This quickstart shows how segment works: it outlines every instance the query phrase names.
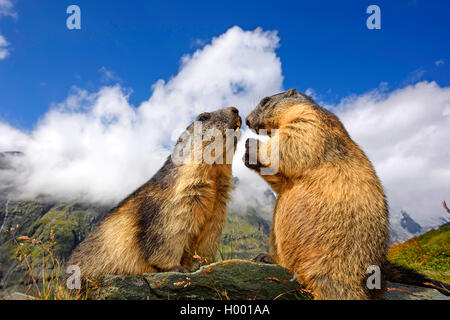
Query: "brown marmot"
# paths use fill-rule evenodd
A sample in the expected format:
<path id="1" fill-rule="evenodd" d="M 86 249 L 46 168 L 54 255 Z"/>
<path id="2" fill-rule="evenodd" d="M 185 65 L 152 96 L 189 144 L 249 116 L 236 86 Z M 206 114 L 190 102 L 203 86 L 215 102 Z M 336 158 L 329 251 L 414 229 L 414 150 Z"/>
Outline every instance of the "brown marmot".
<path id="1" fill-rule="evenodd" d="M 168 158 L 160 170 L 146 183 L 112 209 L 99 225 L 75 250 L 66 265 L 77 265 L 80 269 L 82 279 L 94 279 L 103 274 L 137 275 L 150 272 L 173 271 L 188 272 L 192 265 L 192 256 L 197 252 L 201 257 L 214 258 L 226 217 L 226 206 L 232 186 L 232 177 L 231 160 L 239 137 L 241 121 L 238 110 L 232 106 L 213 112 L 200 114 L 181 136 L 175 147 L 175 151 Z M 214 163 L 203 161 L 192 161 L 196 151 L 206 152 L 208 148 Z M 192 135 L 200 123 L 200 144 L 195 145 Z M 225 144 L 222 139 L 226 136 L 232 139 L 232 143 Z M 220 142 L 219 147 L 212 148 L 213 142 Z M 181 152 L 187 148 L 187 155 L 180 156 Z M 218 133 L 215 137 L 210 131 Z M 226 155 L 228 161 L 222 161 Z M 203 136 L 209 134 L 208 139 Z"/>
<path id="2" fill-rule="evenodd" d="M 333 113 L 321 107 L 309 97 L 293 89 L 273 96 L 264 98 L 246 119 L 247 126 L 255 130 L 266 129 L 270 139 L 266 143 L 248 140 L 246 153 L 244 159 L 246 166 L 258 172 L 263 168 L 271 165 L 268 160 L 274 140 L 274 129 L 278 129 L 279 167 L 275 175 L 261 175 L 272 187 L 277 194 L 270 242 L 270 256 L 259 255 L 258 261 L 272 261 L 295 272 L 296 279 L 313 291 L 317 299 L 367 299 L 380 295 L 383 290 L 369 290 L 366 285 L 367 269 L 373 265 L 383 268 L 389 239 L 388 222 L 388 207 L 382 186 L 371 163 L 357 144 L 353 141 L 340 121 Z M 255 158 L 249 150 L 250 144 L 257 144 L 260 154 Z"/>

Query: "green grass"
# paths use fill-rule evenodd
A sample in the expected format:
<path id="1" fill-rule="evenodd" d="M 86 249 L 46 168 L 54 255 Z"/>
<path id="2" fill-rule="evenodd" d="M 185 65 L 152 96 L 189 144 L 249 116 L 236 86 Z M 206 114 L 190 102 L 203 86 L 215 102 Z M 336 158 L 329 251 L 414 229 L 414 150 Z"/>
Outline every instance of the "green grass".
<path id="1" fill-rule="evenodd" d="M 269 237 L 262 229 L 262 227 L 258 227 L 257 221 L 252 221 L 249 217 L 236 214 L 229 214 L 227 218 L 227 223 L 222 236 L 222 240 L 218 252 L 218 257 L 220 260 L 235 259 L 251 259 L 262 252 L 268 252 Z"/>
<path id="2" fill-rule="evenodd" d="M 436 230 L 432 230 L 420 236 L 411 239 L 403 243 L 392 246 L 388 253 L 388 259 L 389 261 L 415 270 L 426 275 L 431 278 L 450 283 L 450 222 Z"/>

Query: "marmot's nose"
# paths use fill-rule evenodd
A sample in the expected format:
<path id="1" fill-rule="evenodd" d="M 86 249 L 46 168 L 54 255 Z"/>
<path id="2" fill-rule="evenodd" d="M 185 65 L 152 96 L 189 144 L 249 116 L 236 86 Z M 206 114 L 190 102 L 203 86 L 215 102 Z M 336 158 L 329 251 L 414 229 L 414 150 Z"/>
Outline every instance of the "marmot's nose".
<path id="1" fill-rule="evenodd" d="M 249 128 L 250 126 L 250 122 L 248 118 L 246 120 L 246 124 Z"/>

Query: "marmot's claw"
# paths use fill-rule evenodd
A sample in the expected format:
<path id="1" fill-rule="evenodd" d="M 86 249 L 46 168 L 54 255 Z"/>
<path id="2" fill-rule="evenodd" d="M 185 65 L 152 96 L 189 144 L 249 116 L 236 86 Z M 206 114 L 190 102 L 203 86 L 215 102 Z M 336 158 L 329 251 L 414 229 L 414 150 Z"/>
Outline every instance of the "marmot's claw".
<path id="1" fill-rule="evenodd" d="M 274 262 L 272 258 L 269 254 L 265 253 L 260 253 L 258 256 L 253 259 L 255 262 L 259 262 L 269 264 L 274 264 Z"/>

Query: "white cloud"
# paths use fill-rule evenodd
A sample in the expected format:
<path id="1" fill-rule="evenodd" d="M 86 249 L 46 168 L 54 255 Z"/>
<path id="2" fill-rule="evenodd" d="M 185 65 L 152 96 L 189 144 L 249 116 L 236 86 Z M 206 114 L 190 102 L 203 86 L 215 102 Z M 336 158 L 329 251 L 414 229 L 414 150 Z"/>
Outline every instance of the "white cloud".
<path id="1" fill-rule="evenodd" d="M 9 0 L 0 0 L 0 16 L 10 16 L 14 18 L 17 18 L 17 14 L 14 10 L 13 7 L 13 3 Z"/>
<path id="2" fill-rule="evenodd" d="M 9 44 L 4 37 L 0 34 L 0 60 L 1 60 L 5 58 L 9 55 L 9 51 L 8 48 Z"/>
<path id="3" fill-rule="evenodd" d="M 422 82 L 390 92 L 386 92 L 380 88 L 365 94 L 344 99 L 335 109 L 352 137 L 363 149 L 375 165 L 377 172 L 385 187 L 392 210 L 396 211 L 403 209 L 410 213 L 414 218 L 423 223 L 432 223 L 432 220 L 445 215 L 441 203 L 450 196 L 450 151 L 448 144 L 450 133 L 450 87 L 441 88 L 434 82 Z"/>
<path id="4" fill-rule="evenodd" d="M 405 86 L 416 83 L 422 80 L 422 79 L 426 72 L 425 71 L 423 68 L 419 68 L 409 73 L 406 77 L 402 83 L 403 86 Z"/>
<path id="5" fill-rule="evenodd" d="M 445 59 L 440 59 L 436 61 L 435 60 L 435 65 L 438 66 L 443 65 L 445 63 Z"/>
<path id="6" fill-rule="evenodd" d="M 97 70 L 101 73 L 102 77 L 102 82 L 107 83 L 120 83 L 121 81 L 120 77 L 112 70 L 104 66 Z"/>
<path id="7" fill-rule="evenodd" d="M 98 92 L 92 93 L 75 88 L 64 102 L 53 107 L 40 121 L 32 133 L 24 133 L 4 124 L 0 125 L 0 151 L 13 150 L 23 151 L 25 155 L 20 161 L 20 169 L 14 178 L 19 184 L 16 197 L 33 198 L 41 194 L 47 194 L 54 198 L 65 200 L 73 199 L 105 203 L 118 201 L 151 177 L 162 164 L 179 135 L 198 113 L 232 105 L 239 106 L 242 114 L 248 113 L 262 96 L 280 91 L 282 85 L 281 64 L 275 53 L 279 40 L 275 32 L 265 32 L 260 29 L 245 31 L 234 27 L 191 55 L 183 56 L 179 73 L 167 82 L 160 80 L 153 87 L 153 92 L 150 98 L 137 107 L 130 105 L 126 91 L 119 86 L 105 87 Z"/>
<path id="8" fill-rule="evenodd" d="M 0 18 L 3 16 L 9 16 L 15 18 L 17 18 L 17 14 L 13 9 L 13 3 L 9 0 L 0 0 Z M 9 44 L 5 38 L 0 33 L 0 60 L 5 59 L 10 54 L 10 50 L 8 48 Z"/>

